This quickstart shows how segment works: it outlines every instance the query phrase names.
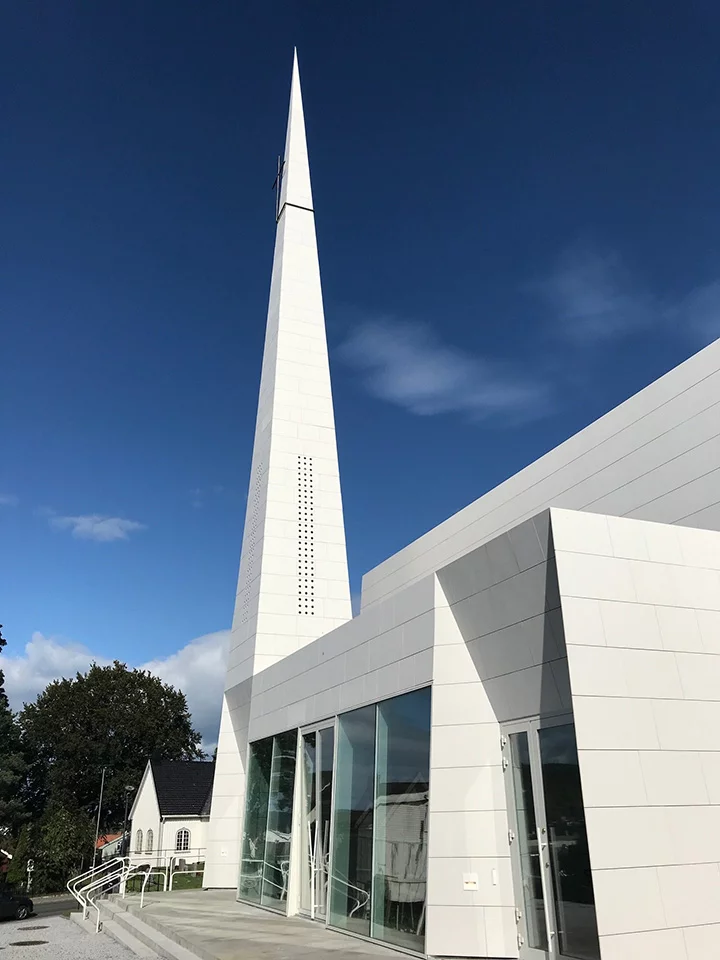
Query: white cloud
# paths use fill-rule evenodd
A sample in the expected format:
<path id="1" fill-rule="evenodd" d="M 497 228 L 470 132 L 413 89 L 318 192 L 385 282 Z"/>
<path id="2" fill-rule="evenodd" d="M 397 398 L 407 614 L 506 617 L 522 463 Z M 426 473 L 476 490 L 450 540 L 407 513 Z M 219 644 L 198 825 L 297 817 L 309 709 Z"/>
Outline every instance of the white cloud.
<path id="1" fill-rule="evenodd" d="M 537 286 L 537 290 L 547 301 L 553 310 L 561 332 L 571 340 L 592 342 L 614 338 L 638 331 L 662 318 L 662 311 L 649 295 L 638 287 L 624 268 L 617 254 L 600 253 L 591 250 L 574 248 L 563 253 L 551 275 Z"/>
<path id="2" fill-rule="evenodd" d="M 463 413 L 474 419 L 497 417 L 520 419 L 542 415 L 548 409 L 549 393 L 547 385 L 518 376 L 499 363 L 480 358 L 442 342 L 428 326 L 386 321 L 362 323 L 339 350 L 341 358 L 362 372 L 365 386 L 370 393 L 419 415 L 430 415 L 455 412 Z"/>
<path id="3" fill-rule="evenodd" d="M 45 636 L 36 631 L 25 647 L 24 655 L 14 656 L 7 654 L 12 649 L 9 645 L 3 653 L 0 663 L 5 674 L 5 686 L 12 708 L 18 711 L 25 702 L 32 701 L 52 680 L 62 677 L 72 677 L 79 671 L 84 672 L 93 661 L 103 664 L 111 662 L 94 654 L 82 645 L 59 638 Z"/>
<path id="4" fill-rule="evenodd" d="M 170 656 L 149 661 L 143 667 L 180 690 L 186 695 L 193 718 L 194 726 L 202 733 L 205 749 L 211 749 L 217 741 L 230 635 L 230 630 L 222 630 L 195 639 Z"/>
<path id="5" fill-rule="evenodd" d="M 561 255 L 555 269 L 547 279 L 533 287 L 553 309 L 555 327 L 564 337 L 579 344 L 591 345 L 601 341 L 614 340 L 652 328 L 666 336 L 674 335 L 687 336 L 708 343 L 720 336 L 720 280 L 713 280 L 676 299 L 663 299 L 644 289 L 631 275 L 617 254 L 597 252 L 589 249 L 571 248 Z"/>
<path id="6" fill-rule="evenodd" d="M 61 530 L 70 529 L 74 538 L 108 542 L 118 540 L 127 540 L 130 533 L 147 529 L 144 524 L 131 520 L 115 517 L 110 517 L 97 514 L 92 515 L 70 516 L 53 516 L 49 518 L 49 523 L 54 529 Z"/>
<path id="7" fill-rule="evenodd" d="M 17 506 L 19 502 L 19 498 L 17 496 L 9 494 L 0 494 L 0 506 Z"/>
<path id="8" fill-rule="evenodd" d="M 714 281 L 704 285 L 698 286 L 667 311 L 667 316 L 670 323 L 680 328 L 680 332 L 687 330 L 701 338 L 704 342 L 709 343 L 720 336 L 720 281 Z"/>
<path id="9" fill-rule="evenodd" d="M 197 638 L 167 657 L 159 658 L 138 665 L 181 690 L 186 695 L 195 727 L 202 733 L 205 750 L 211 750 L 217 741 L 230 630 L 223 630 Z M 24 702 L 32 702 L 53 679 L 73 677 L 78 671 L 85 672 L 93 662 L 103 665 L 112 662 L 108 658 L 97 655 L 84 646 L 56 637 L 47 637 L 36 631 L 20 656 L 8 655 L 9 646 L 3 653 L 1 663 L 5 676 L 5 688 L 13 709 L 20 710 Z"/>

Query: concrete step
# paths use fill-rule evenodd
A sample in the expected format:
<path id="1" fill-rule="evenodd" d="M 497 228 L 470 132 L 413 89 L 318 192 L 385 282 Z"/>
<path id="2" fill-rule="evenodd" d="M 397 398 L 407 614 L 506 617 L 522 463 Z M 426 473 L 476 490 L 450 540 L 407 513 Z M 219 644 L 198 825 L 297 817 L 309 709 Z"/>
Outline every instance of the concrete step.
<path id="1" fill-rule="evenodd" d="M 124 946 L 136 956 L 148 960 L 159 960 L 159 956 L 143 942 L 128 932 L 118 923 L 114 919 L 114 911 L 107 909 L 107 905 L 101 900 L 100 904 L 101 924 L 101 932 Z M 92 936 L 96 936 L 96 918 L 94 913 L 91 909 L 92 916 L 85 920 L 81 911 L 70 913 L 71 920 Z"/>
<path id="2" fill-rule="evenodd" d="M 189 950 L 152 924 L 142 919 L 139 908 L 139 897 L 136 904 L 131 900 L 116 899 L 103 901 L 101 911 L 103 915 L 111 918 L 110 922 L 115 923 L 131 936 L 141 942 L 157 956 L 166 960 L 198 960 L 198 954 Z"/>
<path id="3" fill-rule="evenodd" d="M 145 960 L 157 960 L 161 956 L 152 949 L 144 942 L 124 928 L 118 921 L 109 919 L 103 919 L 102 926 L 102 932 L 127 948 L 136 956 Z"/>

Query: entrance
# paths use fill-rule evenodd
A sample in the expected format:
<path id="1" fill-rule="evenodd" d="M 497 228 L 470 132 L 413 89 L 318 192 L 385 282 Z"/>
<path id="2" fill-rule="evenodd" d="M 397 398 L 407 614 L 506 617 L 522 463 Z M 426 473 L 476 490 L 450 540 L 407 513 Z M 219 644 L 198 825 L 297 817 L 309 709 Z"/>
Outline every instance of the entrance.
<path id="1" fill-rule="evenodd" d="M 517 906 L 519 957 L 523 960 L 600 960 L 595 908 L 574 726 L 570 719 L 566 717 L 547 721 L 535 719 L 503 726 L 503 765 L 507 776 L 512 866 Z"/>
<path id="2" fill-rule="evenodd" d="M 302 795 L 304 802 L 301 814 L 301 835 L 303 847 L 301 873 L 300 910 L 313 919 L 326 921 L 327 911 L 329 866 L 335 735 L 333 726 L 325 727 L 305 732 L 302 737 Z"/>

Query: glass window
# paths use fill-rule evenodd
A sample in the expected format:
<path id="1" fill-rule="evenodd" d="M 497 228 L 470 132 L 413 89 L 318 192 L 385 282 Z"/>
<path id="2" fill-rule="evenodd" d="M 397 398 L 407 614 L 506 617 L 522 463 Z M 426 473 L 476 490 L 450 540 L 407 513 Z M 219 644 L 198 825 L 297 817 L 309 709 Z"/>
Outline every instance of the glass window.
<path id="1" fill-rule="evenodd" d="M 287 899 L 297 738 L 296 730 L 254 743 L 250 745 L 240 879 L 238 891 L 240 897 L 267 906 L 282 907 Z"/>
<path id="2" fill-rule="evenodd" d="M 302 837 L 303 856 L 301 862 L 301 882 L 300 907 L 304 912 L 313 913 L 315 894 L 314 886 L 317 869 L 317 855 L 316 851 L 317 839 L 317 770 L 316 762 L 317 742 L 316 732 L 310 732 L 302 738 L 302 774 L 303 794 L 305 802 Z"/>
<path id="3" fill-rule="evenodd" d="M 374 878 L 372 894 L 372 937 L 420 952 L 424 951 L 424 935 L 427 871 L 430 721 L 430 689 L 424 689 L 383 702 L 378 706 L 374 822 Z"/>
<path id="4" fill-rule="evenodd" d="M 567 724 L 539 729 L 539 742 L 550 860 L 558 931 L 560 956 L 579 960 L 599 960 L 600 955 L 593 888 L 574 726 Z"/>
<path id="5" fill-rule="evenodd" d="M 151 854 L 153 850 L 154 837 L 153 830 L 148 830 L 146 838 L 146 853 Z"/>
<path id="6" fill-rule="evenodd" d="M 190 831 L 187 829 L 182 828 L 176 832 L 176 839 L 175 850 L 178 852 L 187 852 L 190 848 Z"/>
<path id="7" fill-rule="evenodd" d="M 136 853 L 140 854 L 143 850 L 143 830 L 138 830 L 136 834 L 136 844 L 135 849 Z"/>
<path id="8" fill-rule="evenodd" d="M 536 817 L 528 734 L 525 730 L 509 736 L 511 752 L 513 795 L 516 826 L 516 838 L 522 886 L 526 932 L 528 946 L 544 951 L 548 950 L 545 903 L 542 885 L 542 866 Z"/>
<path id="9" fill-rule="evenodd" d="M 262 905 L 279 907 L 286 901 L 288 886 L 292 825 L 293 798 L 297 740 L 297 731 L 291 731 L 275 737 L 273 747 L 263 873 Z"/>
<path id="10" fill-rule="evenodd" d="M 374 794 L 375 706 L 368 706 L 341 716 L 338 725 L 337 764 L 335 779 L 335 814 L 330 886 L 330 924 L 367 937 L 370 933 L 370 903 L 372 883 L 372 850 Z"/>
<path id="11" fill-rule="evenodd" d="M 250 744 L 245 815 L 244 822 L 239 890 L 239 897 L 259 903 L 261 898 L 262 879 L 272 759 L 273 737 Z"/>

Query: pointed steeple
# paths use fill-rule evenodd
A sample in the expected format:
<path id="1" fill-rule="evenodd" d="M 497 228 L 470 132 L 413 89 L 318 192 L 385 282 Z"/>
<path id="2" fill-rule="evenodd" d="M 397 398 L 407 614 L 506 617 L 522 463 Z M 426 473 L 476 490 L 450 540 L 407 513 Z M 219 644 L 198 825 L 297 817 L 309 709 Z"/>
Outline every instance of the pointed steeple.
<path id="1" fill-rule="evenodd" d="M 286 203 L 312 210 L 313 206 L 301 89 L 296 49 L 294 55 L 289 112 L 278 211 L 280 212 Z"/>
<path id="2" fill-rule="evenodd" d="M 299 71 L 295 54 L 282 178 L 253 459 L 227 681 L 228 688 L 352 618 L 329 367 Z"/>
<path id="3" fill-rule="evenodd" d="M 278 207 L 277 226 L 258 408 L 238 585 L 232 630 L 217 754 L 204 879 L 204 887 L 231 887 L 237 884 L 250 711 L 255 676 L 264 669 L 352 618 L 329 366 L 299 73 L 294 59 L 287 138 Z"/>

